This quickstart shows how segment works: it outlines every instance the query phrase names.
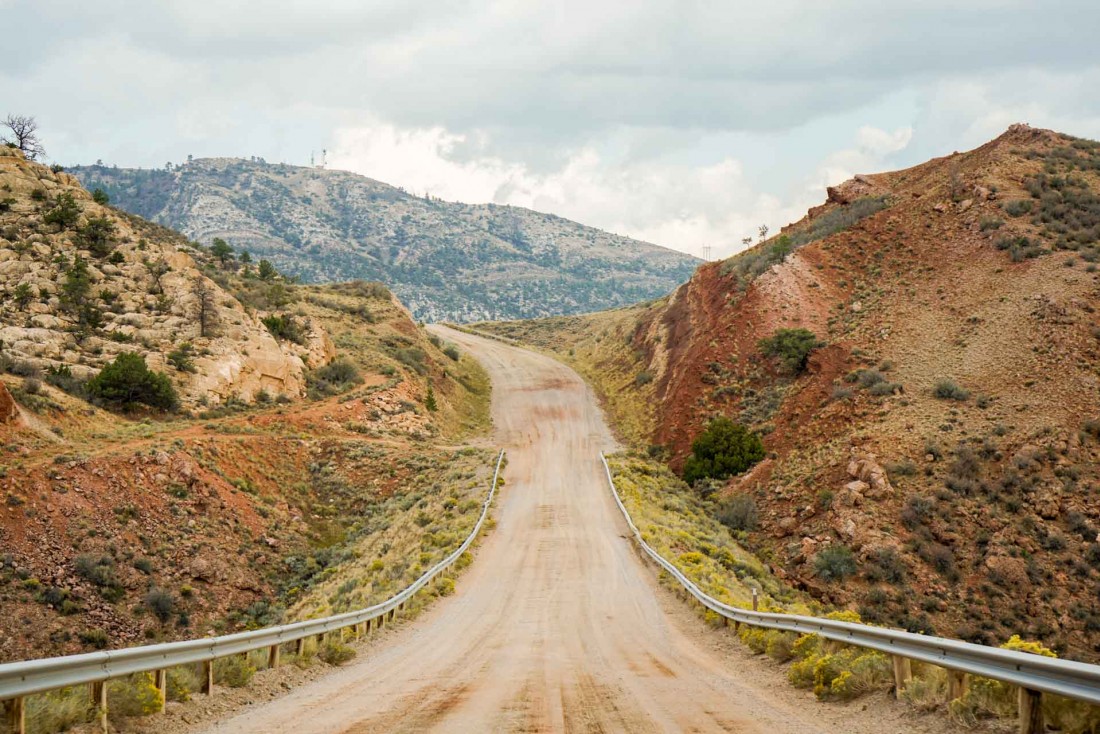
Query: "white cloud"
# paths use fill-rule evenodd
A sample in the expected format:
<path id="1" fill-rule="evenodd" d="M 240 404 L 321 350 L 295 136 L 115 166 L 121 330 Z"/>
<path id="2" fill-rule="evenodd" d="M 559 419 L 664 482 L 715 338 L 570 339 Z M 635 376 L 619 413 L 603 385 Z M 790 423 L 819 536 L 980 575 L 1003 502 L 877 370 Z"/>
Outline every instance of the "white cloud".
<path id="1" fill-rule="evenodd" d="M 38 115 L 51 157 L 64 165 L 101 159 L 121 165 L 157 166 L 194 156 L 231 155 L 305 164 L 311 150 L 330 147 L 336 164 L 415 190 L 452 199 L 517 203 L 696 253 L 705 244 L 726 255 L 762 222 L 775 229 L 824 199 L 824 187 L 859 173 L 898 167 L 980 144 L 1017 120 L 1100 138 L 1100 68 L 1093 41 L 1100 5 L 1086 0 L 1065 0 L 1058 13 L 1028 0 L 981 0 L 967 4 L 936 0 L 888 7 L 872 0 L 694 3 L 671 0 L 535 3 L 512 0 L 427 0 L 415 5 L 394 0 L 276 0 L 259 13 L 244 0 L 149 0 L 140 4 L 111 0 L 79 5 L 65 0 L 0 0 L 10 33 L 6 67 L 0 69 L 0 95 L 19 113 Z"/>
<path id="2" fill-rule="evenodd" d="M 773 229 L 801 217 L 807 207 L 821 202 L 825 186 L 850 177 L 857 171 L 876 170 L 886 156 L 904 149 L 913 134 L 908 127 L 889 132 L 866 125 L 855 132 L 855 147 L 828 155 L 804 189 L 790 202 L 758 189 L 747 178 L 740 162 L 729 156 L 712 163 L 692 164 L 649 157 L 612 156 L 600 151 L 625 147 L 608 142 L 587 145 L 570 153 L 562 165 L 550 171 L 535 171 L 522 163 L 507 161 L 491 154 L 491 139 L 485 134 L 473 136 L 452 133 L 440 127 L 403 130 L 385 122 L 340 129 L 329 159 L 333 167 L 346 169 L 417 192 L 463 202 L 510 204 L 554 213 L 601 228 L 699 255 L 709 244 L 714 258 L 729 255 L 741 248 L 741 239 L 764 223 Z"/>

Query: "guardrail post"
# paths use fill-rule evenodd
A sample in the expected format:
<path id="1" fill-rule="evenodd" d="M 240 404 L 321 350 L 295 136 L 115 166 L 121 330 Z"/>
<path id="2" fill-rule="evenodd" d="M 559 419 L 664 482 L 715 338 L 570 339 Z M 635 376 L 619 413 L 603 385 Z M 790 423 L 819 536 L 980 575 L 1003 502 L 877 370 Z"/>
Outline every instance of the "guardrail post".
<path id="1" fill-rule="evenodd" d="M 295 642 L 295 654 L 300 656 L 304 653 L 305 638 L 298 638 Z"/>
<path id="2" fill-rule="evenodd" d="M 158 706 L 156 710 L 163 713 L 166 704 L 167 682 L 167 669 L 160 669 L 155 671 L 154 676 L 155 687 L 158 693 Z"/>
<path id="3" fill-rule="evenodd" d="M 280 661 L 280 644 L 276 643 L 270 647 L 268 653 L 268 668 L 274 669 L 279 667 Z"/>
<path id="4" fill-rule="evenodd" d="M 948 701 L 959 699 L 966 695 L 968 684 L 968 675 L 964 672 L 947 669 L 948 679 Z"/>
<path id="5" fill-rule="evenodd" d="M 25 702 L 24 698 L 20 697 L 4 702 L 3 706 L 6 714 L 7 723 L 12 734 L 25 734 Z"/>
<path id="6" fill-rule="evenodd" d="M 200 692 L 205 695 L 212 695 L 214 684 L 214 660 L 207 660 L 202 662 L 202 681 L 200 685 Z"/>
<path id="7" fill-rule="evenodd" d="M 752 590 L 752 607 L 753 611 L 758 611 L 758 591 L 755 587 Z"/>
<path id="8" fill-rule="evenodd" d="M 912 669 L 911 660 L 899 655 L 892 655 L 895 686 L 895 696 L 900 698 L 908 683 L 912 676 Z"/>
<path id="9" fill-rule="evenodd" d="M 107 711 L 107 685 L 106 681 L 99 681 L 90 684 L 90 690 L 93 708 L 94 708 L 94 721 L 105 734 L 108 730 Z"/>
<path id="10" fill-rule="evenodd" d="M 1042 694 L 1038 691 L 1022 687 L 1018 688 L 1019 734 L 1042 734 L 1045 730 L 1045 723 L 1042 708 Z"/>

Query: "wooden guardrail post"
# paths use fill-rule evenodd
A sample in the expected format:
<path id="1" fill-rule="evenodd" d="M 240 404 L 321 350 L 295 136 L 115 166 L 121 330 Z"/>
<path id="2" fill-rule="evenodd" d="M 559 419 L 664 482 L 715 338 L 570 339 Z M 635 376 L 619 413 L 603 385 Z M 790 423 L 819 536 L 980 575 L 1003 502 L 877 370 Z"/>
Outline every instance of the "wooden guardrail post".
<path id="1" fill-rule="evenodd" d="M 214 684 L 214 660 L 207 660 L 202 663 L 202 681 L 200 685 L 200 692 L 205 695 L 212 695 Z"/>
<path id="2" fill-rule="evenodd" d="M 3 702 L 3 708 L 6 715 L 6 722 L 12 734 L 25 734 L 25 699 L 21 697 Z"/>
<path id="3" fill-rule="evenodd" d="M 752 590 L 752 607 L 753 611 L 758 611 L 758 591 L 755 587 Z"/>
<path id="4" fill-rule="evenodd" d="M 895 696 L 899 698 L 907 686 L 912 676 L 912 667 L 911 660 L 899 655 L 892 655 L 895 686 Z"/>
<path id="5" fill-rule="evenodd" d="M 107 709 L 107 682 L 104 681 L 90 683 L 90 690 L 93 708 L 93 720 L 104 733 L 108 732 Z"/>
<path id="6" fill-rule="evenodd" d="M 1042 734 L 1045 730 L 1045 723 L 1042 708 L 1042 695 L 1040 691 L 1019 687 L 1018 692 L 1019 734 Z"/>
<path id="7" fill-rule="evenodd" d="M 280 644 L 277 643 L 271 646 L 268 651 L 268 668 L 274 669 L 279 667 L 280 663 Z"/>
<path id="8" fill-rule="evenodd" d="M 304 652 L 305 638 L 298 638 L 295 642 L 295 655 L 301 656 Z"/>
<path id="9" fill-rule="evenodd" d="M 158 706 L 156 710 L 163 713 L 166 704 L 167 684 L 167 669 L 159 669 L 154 672 L 154 684 L 158 694 Z"/>
<path id="10" fill-rule="evenodd" d="M 965 696 L 968 686 L 968 675 L 963 672 L 949 669 L 947 670 L 948 680 L 948 701 L 959 699 Z"/>

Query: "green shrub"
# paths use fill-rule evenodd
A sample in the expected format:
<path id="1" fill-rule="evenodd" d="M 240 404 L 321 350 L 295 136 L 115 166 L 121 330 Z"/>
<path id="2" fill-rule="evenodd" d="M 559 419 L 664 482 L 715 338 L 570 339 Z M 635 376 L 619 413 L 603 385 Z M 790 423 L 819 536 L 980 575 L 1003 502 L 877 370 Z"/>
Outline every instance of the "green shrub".
<path id="1" fill-rule="evenodd" d="M 200 690 L 202 682 L 201 672 L 194 666 L 183 666 L 169 669 L 166 676 L 166 700 L 184 702 L 189 701 L 192 693 Z"/>
<path id="2" fill-rule="evenodd" d="M 78 635 L 78 639 L 84 644 L 98 650 L 106 648 L 109 643 L 109 636 L 103 629 L 97 628 L 81 631 Z"/>
<path id="3" fill-rule="evenodd" d="M 114 721 L 127 717 L 147 716 L 159 712 L 161 704 L 160 694 L 155 685 L 153 674 L 145 672 L 135 674 L 126 678 L 109 681 L 107 694 L 109 718 Z"/>
<path id="4" fill-rule="evenodd" d="M 33 299 L 37 295 L 37 291 L 29 284 L 24 282 L 17 285 L 13 290 L 12 295 L 17 307 L 21 309 L 26 307 Z"/>
<path id="5" fill-rule="evenodd" d="M 1004 203 L 1003 208 L 1006 213 L 1013 217 L 1019 217 L 1031 212 L 1033 208 L 1033 202 L 1030 200 L 1022 199 L 1020 200 L 1011 200 Z"/>
<path id="6" fill-rule="evenodd" d="M 110 198 L 107 192 L 102 188 L 98 187 L 93 190 L 92 195 L 93 201 L 101 205 L 106 205 L 110 203 Z"/>
<path id="7" fill-rule="evenodd" d="M 160 588 L 154 587 L 147 592 L 143 598 L 143 602 L 146 608 L 157 617 L 158 620 L 163 624 L 169 621 L 174 613 L 176 608 L 176 601 L 174 596 L 169 592 Z"/>
<path id="8" fill-rule="evenodd" d="M 251 680 L 256 671 L 254 667 L 245 655 L 233 655 L 228 657 L 216 659 L 214 663 L 214 674 L 215 682 L 228 687 L 237 688 L 246 686 Z"/>
<path id="9" fill-rule="evenodd" d="M 90 251 L 94 256 L 102 258 L 111 254 L 114 249 L 115 224 L 106 217 L 90 217 L 77 231 L 77 243 Z"/>
<path id="10" fill-rule="evenodd" d="M 307 374 L 307 383 L 312 397 L 318 398 L 341 393 L 362 382 L 362 378 L 357 367 L 351 362 L 345 359 L 338 359 Z"/>
<path id="11" fill-rule="evenodd" d="M 355 655 L 354 649 L 349 646 L 333 640 L 329 640 L 318 652 L 318 657 L 324 662 L 329 665 L 338 666 L 352 659 Z"/>
<path id="12" fill-rule="evenodd" d="M 281 315 L 271 315 L 263 318 L 261 321 L 271 334 L 277 338 L 299 344 L 305 344 L 305 334 L 303 329 L 293 315 L 287 314 Z"/>
<path id="13" fill-rule="evenodd" d="M 947 378 L 937 381 L 933 389 L 933 394 L 936 398 L 960 401 L 966 401 L 971 394 L 952 380 Z"/>
<path id="14" fill-rule="evenodd" d="M 103 596 L 113 601 L 121 597 L 123 591 L 117 576 L 114 559 L 108 555 L 82 554 L 74 557 L 74 568 L 77 574 L 97 587 Z"/>
<path id="15" fill-rule="evenodd" d="M 74 227 L 77 223 L 82 210 L 70 193 L 60 193 L 55 202 L 55 206 L 43 216 L 43 221 L 48 224 L 56 224 L 62 229 L 68 229 Z"/>
<path id="16" fill-rule="evenodd" d="M 823 345 L 811 331 L 801 328 L 795 329 L 779 329 L 770 337 L 760 340 L 759 347 L 764 355 L 770 357 L 778 359 L 786 371 L 792 374 L 797 374 L 805 370 L 810 352 Z"/>
<path id="17" fill-rule="evenodd" d="M 89 394 L 106 402 L 125 408 L 129 408 L 139 404 L 166 411 L 171 411 L 179 408 L 179 398 L 168 377 L 162 373 L 149 370 L 143 357 L 135 353 L 121 353 L 88 382 L 87 387 Z"/>
<path id="18" fill-rule="evenodd" d="M 25 715 L 26 731 L 33 733 L 49 734 L 66 731 L 90 720 L 93 712 L 92 703 L 86 686 L 76 686 L 27 697 Z"/>
<path id="19" fill-rule="evenodd" d="M 194 350 L 193 345 L 189 342 L 184 342 L 175 349 L 169 352 L 167 356 L 167 361 L 176 369 L 183 372 L 193 373 L 197 370 L 193 360 Z"/>
<path id="20" fill-rule="evenodd" d="M 738 493 L 721 503 L 717 512 L 717 519 L 729 529 L 737 531 L 751 531 L 756 529 L 759 517 L 757 506 L 753 497 L 747 493 Z"/>
<path id="21" fill-rule="evenodd" d="M 448 344 L 442 350 L 445 355 L 452 360 L 457 362 L 460 358 L 460 353 L 456 346 Z"/>
<path id="22" fill-rule="evenodd" d="M 743 426 L 722 416 L 713 420 L 704 431 L 692 443 L 692 454 L 685 463 L 683 475 L 686 482 L 693 485 L 697 480 L 709 478 L 724 479 L 743 472 L 764 458 L 765 452 L 760 437 Z"/>
<path id="23" fill-rule="evenodd" d="M 816 554 L 814 558 L 814 573 L 820 578 L 826 581 L 839 581 L 854 575 L 857 570 L 856 561 L 850 549 L 842 545 L 830 545 Z"/>
<path id="24" fill-rule="evenodd" d="M 904 561 L 894 548 L 888 547 L 883 547 L 872 550 L 864 567 L 864 574 L 868 581 L 873 582 L 883 581 L 899 585 L 904 583 L 907 575 L 907 567 Z"/>

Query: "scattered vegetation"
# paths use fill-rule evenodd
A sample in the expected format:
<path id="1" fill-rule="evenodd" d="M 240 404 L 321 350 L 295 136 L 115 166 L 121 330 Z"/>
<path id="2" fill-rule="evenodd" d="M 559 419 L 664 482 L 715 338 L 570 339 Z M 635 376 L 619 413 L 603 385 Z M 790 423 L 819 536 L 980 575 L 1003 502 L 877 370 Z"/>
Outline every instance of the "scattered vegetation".
<path id="1" fill-rule="evenodd" d="M 831 210 L 817 217 L 793 233 L 782 235 L 770 241 L 766 241 L 727 260 L 722 264 L 721 271 L 724 276 L 733 276 L 741 290 L 774 265 L 784 261 L 790 253 L 808 244 L 849 228 L 862 219 L 886 208 L 890 203 L 888 197 L 865 197 Z"/>

